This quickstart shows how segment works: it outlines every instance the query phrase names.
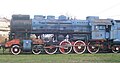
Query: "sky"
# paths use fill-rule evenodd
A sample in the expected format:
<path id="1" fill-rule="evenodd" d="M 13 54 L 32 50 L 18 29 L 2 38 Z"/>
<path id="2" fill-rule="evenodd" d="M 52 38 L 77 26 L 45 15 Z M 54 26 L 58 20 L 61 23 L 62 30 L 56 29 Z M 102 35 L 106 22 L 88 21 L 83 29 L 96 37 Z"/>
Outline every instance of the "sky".
<path id="1" fill-rule="evenodd" d="M 34 15 L 42 15 L 46 16 L 49 15 L 53 15 L 57 17 L 60 15 L 64 15 L 70 17 L 74 17 L 78 19 L 85 19 L 87 15 L 88 16 L 100 16 L 100 18 L 107 18 L 120 19 L 120 0 L 0 0 L 0 17 L 12 18 L 11 17 L 11 15 L 16 14 L 29 14 L 32 19 Z"/>

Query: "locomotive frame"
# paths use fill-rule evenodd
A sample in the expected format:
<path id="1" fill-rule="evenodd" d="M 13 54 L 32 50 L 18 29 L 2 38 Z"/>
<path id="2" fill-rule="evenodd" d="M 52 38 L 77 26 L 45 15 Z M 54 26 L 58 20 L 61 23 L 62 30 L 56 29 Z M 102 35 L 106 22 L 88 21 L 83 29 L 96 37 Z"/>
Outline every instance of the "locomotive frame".
<path id="1" fill-rule="evenodd" d="M 114 36 L 111 34 L 119 33 L 118 25 L 119 25 L 119 21 L 117 19 L 116 21 L 112 19 L 99 19 L 99 17 L 93 16 L 88 16 L 86 20 L 69 19 L 65 18 L 67 17 L 62 15 L 57 19 L 55 19 L 55 16 L 47 16 L 47 19 L 45 19 L 45 16 L 40 15 L 36 15 L 35 14 L 34 19 L 30 19 L 30 16 L 28 15 L 12 15 L 11 26 L 10 34 L 9 37 L 9 41 L 5 41 L 7 42 L 5 44 L 1 44 L 0 47 L 2 47 L 6 49 L 10 49 L 11 53 L 15 55 L 19 54 L 22 52 L 31 52 L 34 54 L 39 54 L 43 52 L 45 52 L 48 54 L 54 54 L 57 52 L 59 52 L 63 54 L 67 54 L 73 51 L 78 54 L 81 54 L 87 51 L 92 54 L 94 54 L 100 51 L 111 51 L 115 53 L 118 53 L 120 48 L 120 42 L 119 37 Z M 35 35 L 35 38 L 33 39 L 30 38 L 30 35 Z M 117 30 L 118 32 L 115 31 Z M 116 24 L 117 22 L 118 24 Z"/>

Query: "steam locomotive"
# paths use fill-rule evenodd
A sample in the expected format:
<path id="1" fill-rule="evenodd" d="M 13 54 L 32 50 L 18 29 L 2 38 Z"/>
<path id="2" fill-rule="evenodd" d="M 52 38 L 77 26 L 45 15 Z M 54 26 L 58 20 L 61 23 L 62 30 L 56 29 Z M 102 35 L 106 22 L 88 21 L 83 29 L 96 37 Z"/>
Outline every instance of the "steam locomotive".
<path id="1" fill-rule="evenodd" d="M 10 28 L 11 28 L 10 32 L 9 37 L 10 40 L 5 43 L 4 46 L 5 48 L 9 48 L 12 54 L 19 54 L 22 52 L 31 52 L 34 54 L 39 54 L 45 51 L 48 54 L 53 54 L 57 52 L 59 52 L 63 54 L 67 54 L 71 52 L 71 51 L 77 53 L 77 54 L 81 54 L 85 52 L 86 50 L 91 53 L 96 53 L 100 51 L 111 51 L 115 53 L 118 53 L 120 49 L 120 25 L 120 20 L 106 19 L 99 19 L 99 17 L 97 16 L 90 16 L 86 17 L 86 20 L 72 19 L 63 15 L 60 15 L 56 20 L 55 16 L 50 16 L 52 15 L 47 16 L 39 15 L 34 15 L 34 19 L 30 19 L 30 15 L 12 15 L 11 23 Z"/>

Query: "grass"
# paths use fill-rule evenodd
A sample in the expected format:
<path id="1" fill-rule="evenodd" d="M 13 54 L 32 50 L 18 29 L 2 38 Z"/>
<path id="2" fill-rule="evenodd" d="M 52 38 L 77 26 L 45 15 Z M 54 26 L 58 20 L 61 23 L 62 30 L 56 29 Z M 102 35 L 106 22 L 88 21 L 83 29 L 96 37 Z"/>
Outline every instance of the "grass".
<path id="1" fill-rule="evenodd" d="M 13 55 L 9 53 L 8 54 L 8 50 L 4 55 L 1 50 L 0 52 L 0 63 L 120 63 L 120 53 L 116 54 L 112 53 L 103 53 L 91 54 L 87 53 L 81 54 L 66 54 L 68 55 L 62 54 L 53 54 L 55 55 L 42 54 L 36 55 L 28 53 L 29 54 L 25 53 L 27 54 Z"/>
<path id="2" fill-rule="evenodd" d="M 14 55 L 7 53 L 9 54 L 1 54 L 0 57 L 0 63 L 120 63 L 120 54 L 106 53 L 91 54 L 87 53 L 81 54 L 66 54 L 68 55 L 62 54 L 56 54 L 52 55 L 44 54 L 36 55 L 30 54 L 26 54 Z"/>

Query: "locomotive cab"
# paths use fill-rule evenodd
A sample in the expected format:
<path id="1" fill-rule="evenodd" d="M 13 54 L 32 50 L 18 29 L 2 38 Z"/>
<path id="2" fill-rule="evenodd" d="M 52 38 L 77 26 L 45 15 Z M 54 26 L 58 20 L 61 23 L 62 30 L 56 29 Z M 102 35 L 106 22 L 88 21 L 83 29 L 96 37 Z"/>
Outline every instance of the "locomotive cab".
<path id="1" fill-rule="evenodd" d="M 111 30 L 113 29 L 111 29 L 113 25 L 113 23 L 111 23 L 112 19 L 94 19 L 90 21 L 92 29 L 90 30 L 92 31 L 91 35 L 92 37 L 88 44 L 88 48 L 87 46 L 89 52 L 91 53 L 95 53 L 99 52 L 100 49 L 105 50 L 107 50 L 111 48 L 109 47 L 111 44 L 111 37 L 112 39 L 111 34 L 112 33 Z"/>

